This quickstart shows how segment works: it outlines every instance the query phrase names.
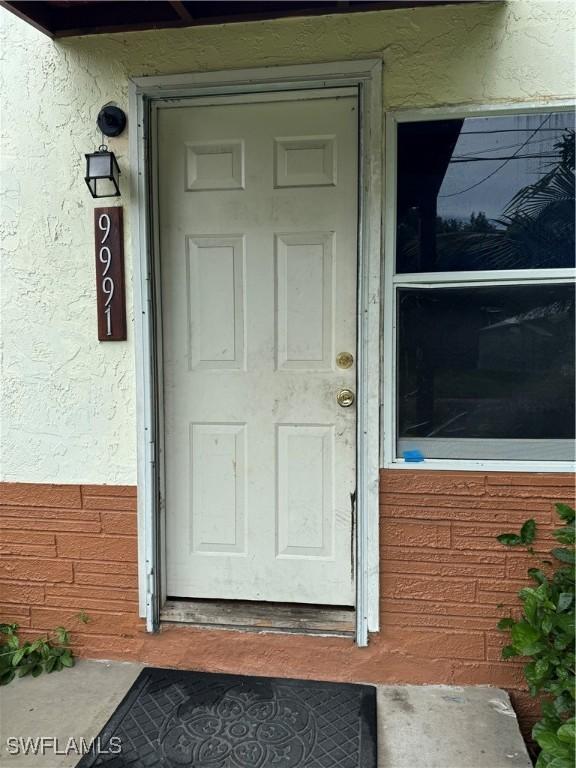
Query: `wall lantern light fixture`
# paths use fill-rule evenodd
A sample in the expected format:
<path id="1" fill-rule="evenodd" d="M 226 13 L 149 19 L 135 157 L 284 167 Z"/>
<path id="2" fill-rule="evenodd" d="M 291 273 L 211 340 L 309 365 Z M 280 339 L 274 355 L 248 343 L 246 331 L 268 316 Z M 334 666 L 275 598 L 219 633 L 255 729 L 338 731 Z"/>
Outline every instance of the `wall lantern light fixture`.
<path id="1" fill-rule="evenodd" d="M 96 152 L 85 155 L 86 161 L 86 175 L 85 180 L 93 198 L 113 197 L 120 196 L 119 180 L 120 170 L 117 162 L 114 153 L 109 151 L 107 145 L 101 145 Z"/>
<path id="2" fill-rule="evenodd" d="M 120 196 L 119 178 L 120 170 L 114 153 L 110 151 L 107 145 L 102 143 L 97 151 L 85 155 L 86 161 L 86 173 L 85 180 L 93 198 L 113 197 Z M 107 136 L 114 137 L 120 135 L 126 126 L 126 115 L 121 109 L 113 105 L 105 105 L 100 111 L 97 121 L 97 125 L 103 137 Z"/>

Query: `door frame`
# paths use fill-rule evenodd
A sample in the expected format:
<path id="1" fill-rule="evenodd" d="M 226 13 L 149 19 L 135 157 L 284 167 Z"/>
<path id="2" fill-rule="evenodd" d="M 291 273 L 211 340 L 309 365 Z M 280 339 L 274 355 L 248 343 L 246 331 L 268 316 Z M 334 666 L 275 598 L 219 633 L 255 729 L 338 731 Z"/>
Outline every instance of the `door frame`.
<path id="1" fill-rule="evenodd" d="M 247 99 L 258 93 L 332 88 L 349 86 L 358 88 L 360 121 L 359 152 L 358 300 L 357 309 L 357 415 L 356 582 L 356 642 L 360 647 L 368 645 L 368 633 L 379 629 L 379 515 L 381 322 L 383 132 L 382 125 L 382 60 L 373 59 L 132 78 L 129 84 L 129 119 L 131 226 L 136 374 L 139 593 L 140 615 L 146 618 L 147 631 L 153 632 L 158 629 L 163 586 L 162 553 L 164 516 L 159 455 L 163 431 L 159 369 L 161 337 L 158 305 L 159 283 L 156 234 L 153 224 L 157 206 L 154 196 L 155 150 L 150 129 L 154 102 L 160 99 L 188 99 L 192 97 L 238 96 Z"/>

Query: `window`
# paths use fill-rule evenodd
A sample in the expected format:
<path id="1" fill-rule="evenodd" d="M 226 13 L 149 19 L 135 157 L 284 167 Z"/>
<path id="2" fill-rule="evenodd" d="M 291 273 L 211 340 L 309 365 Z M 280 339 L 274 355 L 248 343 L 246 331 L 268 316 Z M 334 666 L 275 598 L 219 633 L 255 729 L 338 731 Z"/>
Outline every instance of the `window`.
<path id="1" fill-rule="evenodd" d="M 395 419 L 394 460 L 486 460 L 534 462 L 574 461 L 575 414 L 574 171 L 574 113 L 568 110 L 533 113 L 402 122 L 397 125 L 395 264 L 391 279 L 395 337 L 388 346 L 395 350 L 394 413 Z"/>

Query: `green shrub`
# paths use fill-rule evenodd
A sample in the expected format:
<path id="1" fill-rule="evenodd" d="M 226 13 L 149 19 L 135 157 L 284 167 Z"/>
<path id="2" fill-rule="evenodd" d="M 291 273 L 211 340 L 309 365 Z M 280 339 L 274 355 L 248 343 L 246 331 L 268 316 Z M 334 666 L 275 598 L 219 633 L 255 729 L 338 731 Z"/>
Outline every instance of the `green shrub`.
<path id="1" fill-rule="evenodd" d="M 575 656 L 574 651 L 575 629 L 575 510 L 566 504 L 556 504 L 556 510 L 563 522 L 562 527 L 554 531 L 553 535 L 562 546 L 550 551 L 555 561 L 541 560 L 541 567 L 528 568 L 528 573 L 535 585 L 520 590 L 519 595 L 523 610 L 520 619 L 504 618 L 498 624 L 498 629 L 510 632 L 510 643 L 502 649 L 503 659 L 521 656 L 530 658 L 524 669 L 531 696 L 544 696 L 541 706 L 541 720 L 535 724 L 531 735 L 541 749 L 535 768 L 573 768 L 575 745 Z M 527 520 L 518 534 L 506 533 L 497 537 L 502 544 L 513 547 L 524 547 L 533 555 L 532 544 L 536 534 L 535 520 Z"/>
<path id="2" fill-rule="evenodd" d="M 74 657 L 69 642 L 69 633 L 62 626 L 54 629 L 53 636 L 47 635 L 37 639 L 32 642 L 28 641 L 21 643 L 18 633 L 18 624 L 0 624 L 0 685 L 8 685 L 16 676 L 23 677 L 29 674 L 35 677 L 44 672 L 49 673 L 74 666 Z"/>

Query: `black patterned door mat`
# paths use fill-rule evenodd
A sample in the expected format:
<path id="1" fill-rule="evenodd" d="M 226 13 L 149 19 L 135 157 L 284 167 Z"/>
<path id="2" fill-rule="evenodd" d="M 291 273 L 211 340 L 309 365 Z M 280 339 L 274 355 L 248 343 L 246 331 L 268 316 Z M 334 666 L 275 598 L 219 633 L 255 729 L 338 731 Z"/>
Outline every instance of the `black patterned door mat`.
<path id="1" fill-rule="evenodd" d="M 142 671 L 93 744 L 92 750 L 81 759 L 76 768 L 180 768 L 185 765 L 194 768 L 376 768 L 376 689 L 372 686 L 271 678 L 236 676 L 152 668 Z"/>

